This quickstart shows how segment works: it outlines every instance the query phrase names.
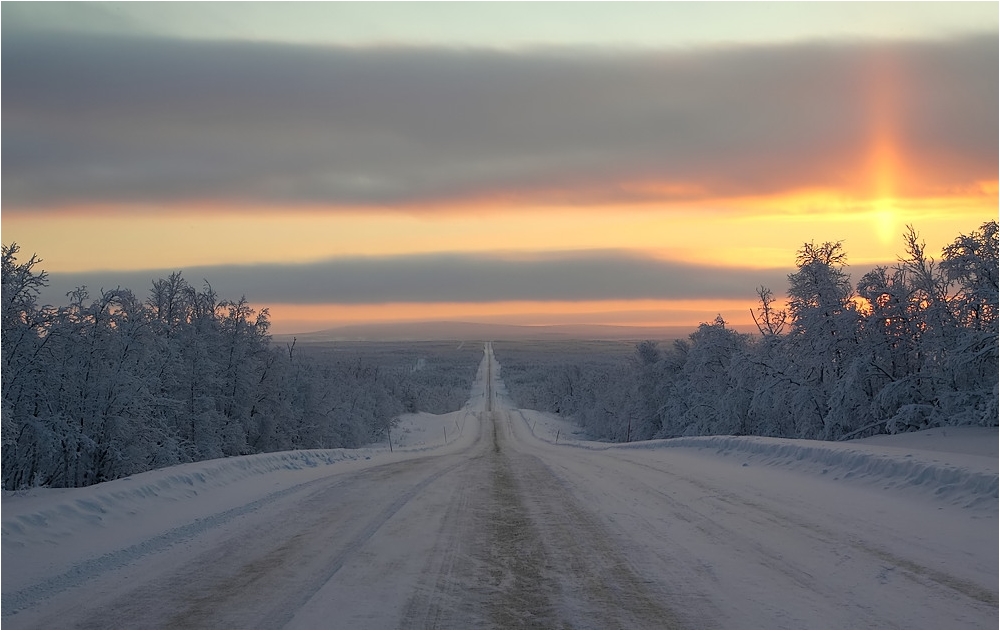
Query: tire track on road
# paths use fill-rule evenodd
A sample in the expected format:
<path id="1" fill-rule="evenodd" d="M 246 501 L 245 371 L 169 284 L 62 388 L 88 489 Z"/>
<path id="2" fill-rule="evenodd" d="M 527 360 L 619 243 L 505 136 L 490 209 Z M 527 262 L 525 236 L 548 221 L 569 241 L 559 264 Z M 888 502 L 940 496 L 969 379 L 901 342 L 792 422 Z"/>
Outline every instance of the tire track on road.
<path id="1" fill-rule="evenodd" d="M 379 466 L 346 476 L 327 488 L 321 488 L 261 525 L 235 528 L 231 537 L 157 580 L 150 581 L 84 614 L 74 626 L 85 628 L 129 627 L 134 628 L 280 628 L 377 533 L 382 526 L 431 484 L 463 463 L 451 461 L 446 464 L 439 459 L 425 458 Z M 401 490 L 387 494 L 385 480 L 407 481 Z M 414 472 L 419 474 L 418 482 L 412 482 Z M 372 507 L 382 499 L 380 508 Z"/>
<path id="2" fill-rule="evenodd" d="M 416 589 L 408 604 L 400 626 L 408 628 L 668 628 L 678 627 L 678 618 L 666 605 L 669 596 L 657 585 L 640 577 L 595 516 L 574 500 L 559 478 L 537 457 L 518 451 L 510 425 L 509 410 L 498 408 L 484 414 L 490 441 L 482 455 L 470 461 L 462 477 L 467 483 L 451 497 L 444 524 L 425 571 L 429 585 Z"/>
<path id="3" fill-rule="evenodd" d="M 39 602 L 81 585 L 111 571 L 119 569 L 136 562 L 147 556 L 163 552 L 178 544 L 217 528 L 237 518 L 256 511 L 271 503 L 329 481 L 328 477 L 302 483 L 277 491 L 257 500 L 172 529 L 137 544 L 93 558 L 77 565 L 65 572 L 15 592 L 3 595 L 2 616 L 12 615 L 19 610 L 33 606 Z"/>
<path id="4" fill-rule="evenodd" d="M 523 514 L 535 525 L 544 554 L 537 557 L 544 562 L 543 581 L 556 606 L 557 626 L 576 628 L 680 628 L 679 618 L 668 606 L 672 595 L 654 582 L 645 579 L 622 553 L 620 546 L 607 532 L 595 514 L 576 500 L 562 482 L 540 458 L 517 450 L 502 430 L 499 435 L 506 444 L 501 448 L 507 471 L 516 472 L 516 479 L 512 485 L 521 490 Z"/>
<path id="5" fill-rule="evenodd" d="M 997 593 L 976 584 L 920 564 L 859 540 L 845 539 L 821 524 L 801 518 L 709 485 L 693 478 L 681 478 L 675 472 L 625 457 L 618 457 L 631 465 L 652 470 L 668 478 L 678 479 L 702 489 L 713 497 L 716 502 L 732 506 L 732 512 L 737 512 L 746 519 L 775 527 L 787 527 L 790 523 L 796 527 L 796 532 L 815 538 L 817 544 L 838 549 L 851 548 L 904 569 L 903 575 L 921 583 L 926 580 L 956 591 L 961 595 L 984 604 L 996 607 L 998 603 Z M 746 539 L 742 534 L 731 531 L 724 531 L 724 536 L 714 535 L 720 540 Z M 662 496 L 665 501 L 677 507 L 677 501 L 653 487 L 648 488 Z M 762 558 L 781 558 L 777 552 L 761 549 Z M 706 515 L 699 513 L 690 506 L 685 506 L 688 510 L 699 515 L 703 523 L 711 521 Z M 803 575 L 802 571 L 788 565 L 784 573 Z M 756 542 L 748 540 L 744 548 L 753 546 Z M 641 482 L 641 476 L 634 477 Z"/>

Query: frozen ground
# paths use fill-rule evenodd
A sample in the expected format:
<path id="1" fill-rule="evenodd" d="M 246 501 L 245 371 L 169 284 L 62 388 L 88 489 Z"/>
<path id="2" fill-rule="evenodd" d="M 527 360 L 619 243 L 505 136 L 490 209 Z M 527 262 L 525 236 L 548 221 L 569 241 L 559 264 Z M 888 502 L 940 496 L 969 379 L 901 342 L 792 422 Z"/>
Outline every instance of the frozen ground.
<path id="1" fill-rule="evenodd" d="M 746 437 L 702 437 L 617 445 L 584 441 L 563 418 L 511 408 L 489 346 L 467 407 L 450 415 L 408 415 L 393 432 L 393 453 L 385 443 L 360 450 L 299 451 L 219 460 L 164 469 L 84 489 L 41 489 L 2 496 L 2 623 L 4 628 L 141 627 L 149 628 L 640 627 L 824 627 L 998 628 L 997 428 L 950 428 L 836 444 Z"/>

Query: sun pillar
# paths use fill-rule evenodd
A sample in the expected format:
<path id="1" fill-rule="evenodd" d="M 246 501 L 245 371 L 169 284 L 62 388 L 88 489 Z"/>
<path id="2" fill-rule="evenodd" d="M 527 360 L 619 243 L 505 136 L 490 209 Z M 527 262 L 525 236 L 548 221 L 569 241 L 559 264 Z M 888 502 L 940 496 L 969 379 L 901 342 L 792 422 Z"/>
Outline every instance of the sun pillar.
<path id="1" fill-rule="evenodd" d="M 893 242 L 900 232 L 899 215 L 896 203 L 901 166 L 898 145 L 898 129 L 901 112 L 899 100 L 899 75 L 897 66 L 890 51 L 884 50 L 878 52 L 869 65 L 868 86 L 870 138 L 868 162 L 869 197 L 872 205 L 871 218 L 873 228 L 880 241 L 886 244 Z"/>

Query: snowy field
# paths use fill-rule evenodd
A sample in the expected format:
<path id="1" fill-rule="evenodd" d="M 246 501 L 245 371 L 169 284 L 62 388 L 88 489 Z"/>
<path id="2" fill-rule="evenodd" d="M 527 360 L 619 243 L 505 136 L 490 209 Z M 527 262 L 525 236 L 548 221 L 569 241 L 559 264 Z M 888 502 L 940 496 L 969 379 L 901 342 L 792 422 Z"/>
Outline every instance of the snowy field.
<path id="1" fill-rule="evenodd" d="M 998 628 L 998 436 L 996 428 L 946 428 L 840 443 L 726 436 L 672 439 L 620 445 L 586 441 L 571 423 L 552 415 L 512 408 L 489 348 L 466 408 L 448 415 L 407 414 L 392 432 L 392 450 L 384 442 L 363 449 L 282 452 L 202 462 L 158 470 L 86 488 L 5 492 L 2 501 L 2 619 L 4 628 L 131 627 L 332 627 L 371 628 L 456 626 L 693 627 L 828 627 Z M 294 543 L 350 517 L 324 535 L 330 555 L 323 568 L 292 564 Z M 224 588 L 209 607 L 188 583 L 206 598 Z M 503 529 L 496 521 L 523 515 Z"/>

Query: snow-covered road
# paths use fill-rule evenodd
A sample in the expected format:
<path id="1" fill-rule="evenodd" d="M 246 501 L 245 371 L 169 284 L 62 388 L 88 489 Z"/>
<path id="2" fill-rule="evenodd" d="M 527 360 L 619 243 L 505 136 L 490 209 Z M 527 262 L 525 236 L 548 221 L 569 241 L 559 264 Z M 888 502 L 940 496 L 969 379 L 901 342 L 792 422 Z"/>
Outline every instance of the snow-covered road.
<path id="1" fill-rule="evenodd" d="M 994 444 L 981 455 L 961 446 L 951 452 L 897 445 L 835 445 L 764 439 L 705 438 L 616 446 L 578 441 L 557 418 L 513 408 L 508 399 L 489 344 L 468 407 L 448 416 L 411 418 L 402 449 L 332 450 L 270 454 L 174 467 L 84 489 L 3 495 L 3 628 L 139 627 L 148 628 L 517 628 L 824 627 L 998 628 L 997 429 L 966 435 Z M 935 446 L 967 443 L 929 440 Z M 953 440 L 964 428 L 949 428 Z"/>

